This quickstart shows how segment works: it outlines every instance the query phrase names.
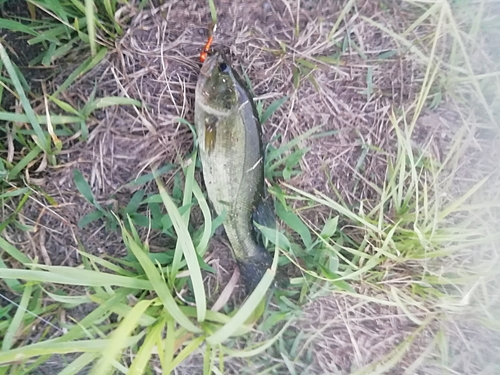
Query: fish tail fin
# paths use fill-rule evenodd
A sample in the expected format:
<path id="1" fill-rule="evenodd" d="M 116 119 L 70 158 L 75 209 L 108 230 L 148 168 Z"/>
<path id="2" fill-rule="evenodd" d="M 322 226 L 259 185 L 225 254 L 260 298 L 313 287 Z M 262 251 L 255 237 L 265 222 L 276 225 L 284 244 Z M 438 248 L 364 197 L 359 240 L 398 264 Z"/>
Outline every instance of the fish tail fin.
<path id="1" fill-rule="evenodd" d="M 259 250 L 254 256 L 242 259 L 236 259 L 240 270 L 240 278 L 245 287 L 247 293 L 250 294 L 256 287 L 264 275 L 267 269 L 271 267 L 273 259 L 268 251 L 263 247 L 259 245 Z M 276 286 L 277 282 L 280 286 L 289 282 L 285 280 L 285 275 L 277 274 L 275 278 L 275 282 L 271 285 Z"/>

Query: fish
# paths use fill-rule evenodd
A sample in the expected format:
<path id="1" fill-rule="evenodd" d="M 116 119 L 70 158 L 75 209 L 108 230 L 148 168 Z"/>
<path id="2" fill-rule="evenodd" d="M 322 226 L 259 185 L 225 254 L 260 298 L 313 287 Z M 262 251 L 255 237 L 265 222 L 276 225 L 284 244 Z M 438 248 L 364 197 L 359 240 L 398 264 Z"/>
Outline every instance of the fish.
<path id="1" fill-rule="evenodd" d="M 261 125 L 253 99 L 243 80 L 233 68 L 224 53 L 216 51 L 206 57 L 200 72 L 195 91 L 195 126 L 198 139 L 198 145 L 203 177 L 208 197 L 217 215 L 226 214 L 223 225 L 240 271 L 240 277 L 247 292 L 253 291 L 274 259 L 258 239 L 253 220 L 262 225 L 273 223 L 269 203 L 264 192 L 264 156 Z"/>

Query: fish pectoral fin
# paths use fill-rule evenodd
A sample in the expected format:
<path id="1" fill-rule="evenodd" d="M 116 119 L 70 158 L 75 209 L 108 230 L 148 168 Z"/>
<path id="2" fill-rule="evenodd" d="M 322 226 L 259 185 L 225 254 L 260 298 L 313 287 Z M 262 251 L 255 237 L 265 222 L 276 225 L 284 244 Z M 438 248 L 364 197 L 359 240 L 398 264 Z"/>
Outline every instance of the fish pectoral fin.
<path id="1" fill-rule="evenodd" d="M 216 130 L 219 119 L 218 117 L 214 115 L 208 114 L 205 118 L 205 137 L 204 142 L 205 150 L 209 153 L 214 150 L 215 145 L 216 137 Z"/>

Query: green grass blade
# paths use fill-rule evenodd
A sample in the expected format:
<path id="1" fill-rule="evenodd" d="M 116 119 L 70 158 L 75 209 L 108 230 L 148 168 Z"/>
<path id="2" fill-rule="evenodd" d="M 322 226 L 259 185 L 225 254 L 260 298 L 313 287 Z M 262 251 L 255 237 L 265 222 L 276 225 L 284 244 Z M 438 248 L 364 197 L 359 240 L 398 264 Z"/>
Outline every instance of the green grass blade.
<path id="1" fill-rule="evenodd" d="M 233 335 L 240 327 L 244 325 L 247 320 L 257 308 L 265 296 L 274 279 L 275 272 L 268 269 L 255 289 L 249 297 L 236 313 L 230 321 L 213 334 L 207 337 L 207 342 L 211 345 L 216 345 L 220 344 Z"/>
<path id="2" fill-rule="evenodd" d="M 95 56 L 97 51 L 96 38 L 95 26 L 97 21 L 94 11 L 94 0 L 85 0 L 85 13 L 87 20 L 87 29 L 90 47 L 92 56 Z"/>
<path id="3" fill-rule="evenodd" d="M 10 170 L 8 175 L 8 179 L 11 180 L 15 179 L 27 165 L 37 157 L 38 157 L 42 150 L 39 146 L 36 146 L 25 156 Z"/>
<path id="4" fill-rule="evenodd" d="M 167 369 L 167 374 L 168 374 L 187 358 L 191 353 L 193 353 L 196 349 L 200 347 L 204 340 L 204 337 L 198 337 L 190 342 L 175 358 Z"/>
<path id="5" fill-rule="evenodd" d="M 58 0 L 45 0 L 45 4 L 52 11 L 59 17 L 67 24 L 69 23 L 68 18 L 68 16 L 60 1 Z"/>
<path id="6" fill-rule="evenodd" d="M 17 196 L 22 195 L 30 191 L 30 189 L 28 188 L 13 188 L 15 189 L 6 192 L 2 194 L 0 194 L 0 199 L 4 199 L 6 198 L 13 197 Z"/>
<path id="7" fill-rule="evenodd" d="M 214 359 L 214 350 L 210 345 L 206 345 L 206 347 L 203 356 L 203 375 L 213 375 L 213 373 L 211 370 L 213 366 Z"/>
<path id="8" fill-rule="evenodd" d="M 69 0 L 71 3 L 80 13 L 84 14 L 85 12 L 85 6 L 82 1 L 83 0 Z"/>
<path id="9" fill-rule="evenodd" d="M 143 175 L 129 182 L 124 186 L 126 187 L 137 186 L 143 185 L 155 179 L 155 177 L 153 173 L 150 173 Z M 172 164 L 167 164 L 156 171 L 158 177 L 159 176 L 163 175 L 173 170 L 175 166 Z"/>
<path id="10" fill-rule="evenodd" d="M 132 309 L 132 307 L 128 305 L 129 301 L 122 299 L 122 302 L 118 301 L 109 307 L 108 313 L 114 313 L 120 316 L 125 316 L 129 314 Z M 138 322 L 139 325 L 143 327 L 148 327 L 154 324 L 157 319 L 151 316 L 143 313 Z M 95 303 L 104 304 L 107 299 L 109 298 L 109 294 L 105 293 L 99 293 L 99 295 L 95 294 L 89 296 L 90 300 Z M 158 301 L 155 298 L 154 302 Z"/>
<path id="11" fill-rule="evenodd" d="M 33 262 L 29 258 L 15 247 L 8 242 L 2 237 L 0 235 L 0 248 L 2 249 L 8 254 L 15 259 L 23 264 L 27 264 Z"/>
<path id="12" fill-rule="evenodd" d="M 132 363 L 127 374 L 130 375 L 139 375 L 143 374 L 146 367 L 150 361 L 151 356 L 153 348 L 157 341 L 161 338 L 162 332 L 165 327 L 166 320 L 162 319 L 153 326 L 146 336 L 146 337 Z"/>
<path id="13" fill-rule="evenodd" d="M 206 321 L 213 322 L 219 325 L 228 323 L 232 318 L 231 316 L 211 310 L 207 310 L 206 317 Z M 252 330 L 251 324 L 246 324 L 241 326 L 240 326 L 238 330 L 234 333 L 234 336 L 239 336 L 247 334 Z M 181 310 L 188 316 L 196 317 L 196 309 L 190 306 L 181 306 Z"/>
<path id="14" fill-rule="evenodd" d="M 90 352 L 93 353 L 101 353 L 109 344 L 110 339 L 97 339 L 95 340 L 85 340 L 62 342 L 58 342 L 55 340 L 50 340 L 25 346 L 10 350 L 0 352 L 0 363 L 1 365 L 19 361 L 42 355 L 47 355 Z M 123 347 L 127 347 L 135 344 L 141 339 L 143 335 L 138 335 L 133 337 L 127 338 L 125 342 L 120 345 Z"/>
<path id="15" fill-rule="evenodd" d="M 2 24 L 2 28 L 5 29 L 9 30 L 13 32 L 21 32 L 35 36 L 39 35 L 38 34 L 34 29 L 34 28 L 24 24 L 17 21 L 1 18 L 0 20 Z"/>
<path id="16" fill-rule="evenodd" d="M 75 123 L 79 122 L 80 120 L 84 118 L 84 116 L 77 110 L 71 105 L 68 103 L 57 98 L 53 97 L 51 99 L 53 103 L 63 110 L 76 116 L 77 116 L 76 119 Z"/>
<path id="17" fill-rule="evenodd" d="M 116 330 L 114 330 L 109 339 L 108 344 L 102 353 L 102 357 L 91 371 L 89 375 L 95 375 L 108 374 L 112 367 L 112 363 L 120 353 L 122 349 L 126 347 L 125 344 L 138 324 L 139 319 L 151 304 L 153 300 L 140 300 L 124 318 Z"/>
<path id="18" fill-rule="evenodd" d="M 113 263 L 102 258 L 85 252 L 82 244 L 78 240 L 78 248 L 77 250 L 80 256 L 84 257 L 88 259 L 93 263 L 97 264 L 110 270 L 117 274 L 127 276 L 133 276 L 134 273 L 119 266 Z"/>
<path id="19" fill-rule="evenodd" d="M 214 0 L 208 0 L 210 12 L 211 14 L 212 23 L 215 24 L 217 23 L 217 14 L 215 5 Z"/>
<path id="20" fill-rule="evenodd" d="M 16 71 L 3 45 L 0 42 L 0 57 L 11 79 L 15 89 L 19 97 L 25 113 L 28 118 L 31 125 L 36 134 L 35 141 L 40 148 L 46 153 L 50 153 L 50 144 L 47 138 L 47 134 L 43 131 L 37 119 L 29 101 L 25 93 L 18 76 Z"/>
<path id="21" fill-rule="evenodd" d="M 261 124 L 264 124 L 280 106 L 283 105 L 288 98 L 288 96 L 286 96 L 273 102 L 269 105 L 263 113 L 260 120 Z"/>
<path id="22" fill-rule="evenodd" d="M 9 326 L 4 335 L 2 345 L 2 351 L 6 351 L 10 349 L 14 345 L 15 341 L 15 337 L 18 331 L 22 331 L 22 324 L 23 318 L 27 310 L 28 302 L 29 304 L 31 296 L 33 289 L 33 285 L 29 284 L 25 287 L 21 301 L 18 306 L 16 313 L 11 321 Z"/>
<path id="23" fill-rule="evenodd" d="M 305 246 L 308 247 L 312 244 L 312 240 L 310 232 L 308 228 L 304 223 L 299 217 L 299 216 L 292 212 L 287 210 L 278 200 L 275 205 L 277 214 L 285 223 L 287 225 L 301 236 L 301 238 Z"/>
<path id="24" fill-rule="evenodd" d="M 163 354 L 164 354 L 161 358 L 162 363 L 162 367 L 164 371 L 168 375 L 169 375 L 169 372 L 165 370 L 170 366 L 173 361 L 174 356 L 175 352 L 175 345 L 176 335 L 175 324 L 174 320 L 169 317 L 167 317 L 166 337 L 164 341 L 163 349 Z M 158 342 L 163 344 L 163 339 Z"/>
<path id="25" fill-rule="evenodd" d="M 28 43 L 31 45 L 39 44 L 44 42 L 49 43 L 54 43 L 59 44 L 61 37 L 64 37 L 68 31 L 66 25 L 60 25 L 41 32 L 36 36 L 28 40 Z"/>
<path id="26" fill-rule="evenodd" d="M 152 286 L 150 282 L 146 280 L 142 280 L 129 277 L 115 275 L 94 271 L 79 269 L 76 273 L 74 268 L 70 267 L 31 265 L 34 266 L 45 269 L 46 271 L 9 269 L 0 269 L 0 278 L 17 279 L 22 279 L 28 281 L 36 281 L 40 282 L 73 285 L 102 287 L 107 286 L 119 286 L 134 289 L 152 290 Z"/>
<path id="27" fill-rule="evenodd" d="M 2 281 L 4 281 L 6 286 L 11 290 L 13 291 L 20 292 L 23 290 L 23 285 L 16 279 L 6 279 Z M 10 268 L 2 259 L 0 256 L 0 269 L 6 269 Z"/>
<path id="28" fill-rule="evenodd" d="M 179 324 L 191 332 L 201 332 L 201 329 L 197 327 L 191 322 L 187 316 L 183 314 L 173 297 L 164 280 L 161 276 L 157 269 L 149 258 L 141 248 L 134 240 L 132 236 L 127 232 L 122 225 L 122 231 L 124 238 L 127 242 L 131 250 L 138 260 L 146 273 L 151 284 L 165 308 Z"/>
<path id="29" fill-rule="evenodd" d="M 82 370 L 89 364 L 94 361 L 99 357 L 100 353 L 92 353 L 84 353 L 76 359 L 70 363 L 60 372 L 56 375 L 76 375 L 81 374 L 81 370 Z"/>
<path id="30" fill-rule="evenodd" d="M 121 301 L 125 300 L 127 296 L 132 290 L 124 288 L 120 288 L 115 290 L 113 295 L 107 295 L 107 297 L 101 301 L 99 301 L 100 305 L 83 318 L 76 322 L 76 324 L 71 327 L 65 335 L 55 340 L 56 342 L 74 340 L 83 337 L 88 337 L 92 338 L 92 336 L 88 334 L 88 328 L 94 326 L 96 322 L 108 316 L 115 305 L 116 305 Z M 91 294 L 89 298 L 95 301 L 95 300 Z"/>
<path id="31" fill-rule="evenodd" d="M 90 57 L 83 62 L 77 69 L 71 73 L 68 77 L 50 97 L 56 97 L 74 83 L 75 80 L 91 69 L 103 60 L 107 53 L 107 49 L 101 48 L 95 55 Z"/>
<path id="32" fill-rule="evenodd" d="M 42 288 L 43 290 L 53 301 L 61 303 L 61 304 L 78 305 L 86 303 L 91 303 L 92 301 L 89 295 L 75 296 L 62 295 L 49 292 L 49 291 Z"/>
<path id="33" fill-rule="evenodd" d="M 205 320 L 206 306 L 206 298 L 204 285 L 198 260 L 197 254 L 187 227 L 176 206 L 167 192 L 159 180 L 158 178 L 157 181 L 158 187 L 164 204 L 172 221 L 182 248 L 185 259 L 189 270 L 194 292 L 198 314 L 198 321 L 201 322 Z"/>
<path id="34" fill-rule="evenodd" d="M 89 213 L 81 217 L 78 222 L 78 228 L 82 229 L 83 228 L 92 222 L 100 219 L 106 216 L 104 212 L 102 211 L 97 210 Z"/>
<path id="35" fill-rule="evenodd" d="M 102 97 L 104 98 L 99 98 L 93 101 L 87 105 L 84 113 L 85 117 L 89 115 L 96 109 L 104 108 L 109 106 L 120 105 L 132 105 L 138 107 L 142 107 L 142 103 L 139 101 L 131 98 L 123 97 Z"/>
<path id="36" fill-rule="evenodd" d="M 266 165 L 269 165 L 272 160 L 279 159 L 281 164 L 287 163 L 285 159 L 281 161 L 282 154 L 286 152 L 291 150 L 293 147 L 298 146 L 303 141 L 310 137 L 312 137 L 315 132 L 320 130 L 322 127 L 321 125 L 319 126 L 313 127 L 284 145 L 270 152 L 266 156 Z M 269 169 L 269 166 L 265 167 Z"/>
<path id="37" fill-rule="evenodd" d="M 196 198 L 204 218 L 204 229 L 203 233 L 196 250 L 199 255 L 203 256 L 208 247 L 208 245 L 212 232 L 212 221 L 210 209 L 208 204 L 198 184 L 194 181 L 193 190 L 194 195 Z"/>
<path id="38" fill-rule="evenodd" d="M 113 24 L 114 27 L 116 32 L 120 35 L 124 34 L 123 33 L 123 30 L 120 25 L 117 21 L 115 21 L 116 1 L 114 0 L 104 0 L 104 5 L 109 19 L 114 21 Z"/>
<path id="39" fill-rule="evenodd" d="M 353 6 L 355 5 L 356 1 L 357 0 L 349 0 L 345 5 L 338 17 L 328 36 L 327 41 L 330 42 L 335 35 L 339 26 L 341 22 L 346 22 L 345 17 L 350 11 Z"/>
<path id="40" fill-rule="evenodd" d="M 85 179 L 82 174 L 79 170 L 75 169 L 74 171 L 73 169 L 73 179 L 76 186 L 78 190 L 84 197 L 88 202 L 95 206 L 100 210 L 102 210 L 102 208 L 95 198 L 95 197 L 89 184 Z"/>
<path id="41" fill-rule="evenodd" d="M 190 219 L 192 199 L 192 189 L 194 182 L 194 175 L 196 155 L 196 150 L 191 157 L 191 162 L 184 170 L 185 178 L 185 182 L 183 194 L 183 200 L 182 207 L 188 207 L 188 210 L 181 214 L 179 208 L 179 212 L 182 219 L 183 225 L 187 227 Z M 172 283 L 178 272 L 178 271 L 181 266 L 181 261 L 183 253 L 183 241 L 177 241 L 173 259 L 171 267 L 172 271 L 170 275 Z M 160 192 L 160 196 L 161 202 L 165 201 Z"/>
<path id="42" fill-rule="evenodd" d="M 373 232 L 381 234 L 381 233 L 377 226 L 372 224 L 360 216 L 354 213 L 350 210 L 344 207 L 322 193 L 318 193 L 319 197 L 309 193 L 303 191 L 285 183 L 283 183 L 284 186 L 297 193 L 317 203 L 330 207 L 345 216 L 354 221 L 363 225 Z"/>
<path id="43" fill-rule="evenodd" d="M 261 225 L 257 223 L 254 223 L 255 227 L 262 233 L 264 237 L 268 239 L 269 241 L 285 251 L 290 251 L 291 247 L 291 244 L 288 238 L 282 233 L 278 230 L 273 228 L 269 228 Z"/>
<path id="44" fill-rule="evenodd" d="M 228 348 L 223 349 L 224 353 L 232 357 L 246 358 L 250 358 L 258 355 L 264 352 L 272 346 L 282 335 L 288 328 L 292 324 L 292 320 L 288 320 L 284 325 L 277 334 L 276 334 L 270 339 L 260 343 L 255 348 L 243 350 L 239 350 Z"/>
<path id="45" fill-rule="evenodd" d="M 50 120 L 52 125 L 67 124 L 77 123 L 81 121 L 82 117 L 68 116 L 54 115 L 50 115 Z M 4 112 L 0 111 L 0 120 L 4 121 L 15 122 L 28 122 L 29 120 L 28 116 L 25 114 L 12 113 L 8 112 Z M 47 124 L 47 116 L 38 116 L 37 114 L 36 119 L 39 124 Z"/>

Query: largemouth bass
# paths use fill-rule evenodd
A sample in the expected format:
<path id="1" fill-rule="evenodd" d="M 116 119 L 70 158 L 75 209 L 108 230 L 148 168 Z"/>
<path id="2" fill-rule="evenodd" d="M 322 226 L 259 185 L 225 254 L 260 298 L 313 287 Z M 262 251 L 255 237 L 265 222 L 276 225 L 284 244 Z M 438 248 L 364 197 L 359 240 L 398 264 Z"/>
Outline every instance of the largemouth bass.
<path id="1" fill-rule="evenodd" d="M 232 248 L 234 256 L 240 269 L 240 276 L 248 292 L 253 290 L 272 263 L 272 257 L 256 238 L 253 220 L 262 215 L 266 208 L 263 200 L 264 188 L 264 169 L 262 133 L 256 109 L 251 96 L 243 81 L 232 68 L 224 55 L 216 52 L 205 60 L 198 79 L 195 96 L 195 124 L 198 136 L 200 156 L 203 176 L 208 196 L 216 213 L 220 215 L 226 210 L 226 218 L 223 225 Z"/>

